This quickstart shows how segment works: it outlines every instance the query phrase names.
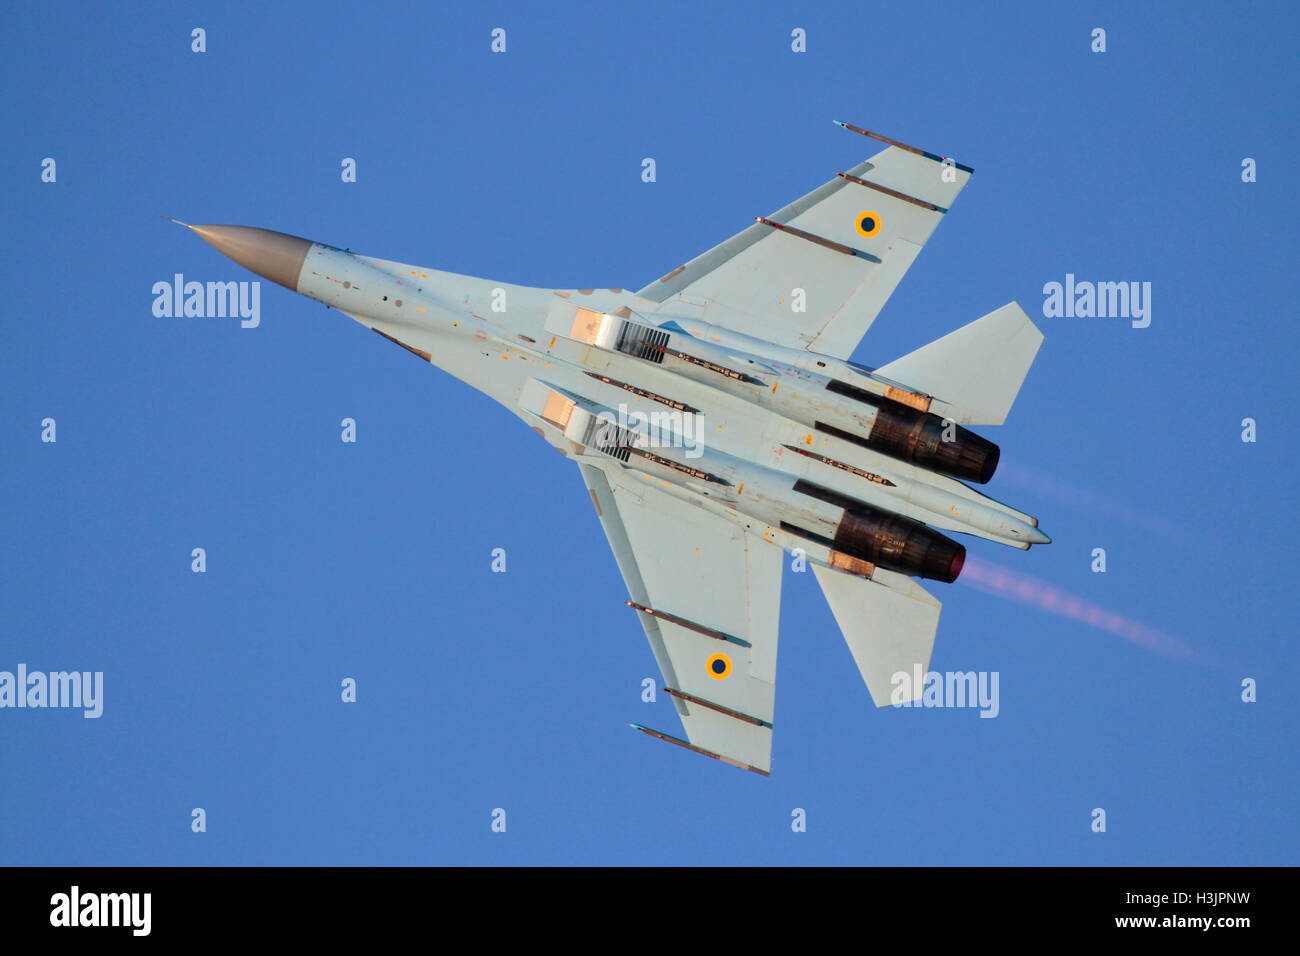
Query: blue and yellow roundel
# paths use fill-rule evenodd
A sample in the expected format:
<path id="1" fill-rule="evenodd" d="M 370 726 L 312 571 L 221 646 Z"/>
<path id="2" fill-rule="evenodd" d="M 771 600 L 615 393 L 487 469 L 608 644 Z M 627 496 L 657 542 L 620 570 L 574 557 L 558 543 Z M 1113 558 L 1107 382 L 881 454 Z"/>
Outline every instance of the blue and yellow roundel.
<path id="1" fill-rule="evenodd" d="M 858 214 L 855 220 L 855 228 L 858 234 L 865 238 L 872 238 L 878 234 L 882 224 L 879 215 L 872 211 L 865 211 Z"/>
<path id="2" fill-rule="evenodd" d="M 708 658 L 705 666 L 710 677 L 717 680 L 725 679 L 731 673 L 732 667 L 732 662 L 728 655 L 721 653 L 717 653 Z"/>

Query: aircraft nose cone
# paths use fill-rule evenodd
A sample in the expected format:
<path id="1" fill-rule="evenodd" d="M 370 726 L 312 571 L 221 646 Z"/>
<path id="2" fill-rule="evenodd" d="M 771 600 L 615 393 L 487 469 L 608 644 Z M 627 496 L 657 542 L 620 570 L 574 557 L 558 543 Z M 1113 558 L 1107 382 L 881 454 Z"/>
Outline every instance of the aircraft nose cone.
<path id="1" fill-rule="evenodd" d="M 247 226 L 206 224 L 187 226 L 222 254 L 251 271 L 269 280 L 296 291 L 303 263 L 312 244 L 310 240 L 270 230 Z"/>
<path id="2" fill-rule="evenodd" d="M 1051 543 L 1051 539 L 1036 527 L 1032 527 L 1028 536 L 1028 540 L 1033 544 L 1044 544 Z"/>

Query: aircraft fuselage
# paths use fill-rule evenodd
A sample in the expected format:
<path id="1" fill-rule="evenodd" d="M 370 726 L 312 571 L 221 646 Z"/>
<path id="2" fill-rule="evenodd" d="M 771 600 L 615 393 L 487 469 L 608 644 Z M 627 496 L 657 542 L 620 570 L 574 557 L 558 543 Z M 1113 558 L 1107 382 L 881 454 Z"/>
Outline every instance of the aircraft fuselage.
<path id="1" fill-rule="evenodd" d="M 327 245 L 251 227 L 192 226 L 207 242 L 251 270 L 347 315 L 491 397 L 519 416 L 563 455 L 603 467 L 626 467 L 671 494 L 760 530 L 766 540 L 789 551 L 800 549 L 810 561 L 869 576 L 874 567 L 950 582 L 961 570 L 965 549 L 942 531 L 968 533 L 1021 549 L 1047 541 L 1035 519 L 984 496 L 957 479 L 986 482 L 997 465 L 998 447 L 932 410 L 931 399 L 839 359 L 784 347 L 708 324 L 705 311 L 678 315 L 622 289 L 553 290 L 525 287 L 362 256 Z"/>

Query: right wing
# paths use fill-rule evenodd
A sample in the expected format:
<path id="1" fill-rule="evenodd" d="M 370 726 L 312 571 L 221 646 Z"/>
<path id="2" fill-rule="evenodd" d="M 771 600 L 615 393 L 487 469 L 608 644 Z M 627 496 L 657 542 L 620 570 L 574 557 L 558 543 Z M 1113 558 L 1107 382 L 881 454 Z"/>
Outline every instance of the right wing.
<path id="1" fill-rule="evenodd" d="M 614 464 L 603 469 L 580 461 L 580 468 L 636 609 L 690 743 L 634 724 L 639 730 L 766 776 L 770 766 L 782 561 L 782 549 L 735 521 L 685 502 Z"/>
<path id="2" fill-rule="evenodd" d="M 852 126 L 847 128 L 893 145 L 850 170 L 643 288 L 637 295 L 663 304 L 660 311 L 675 312 L 782 345 L 847 360 L 971 175 L 971 169 Z M 805 311 L 793 312 L 792 296 L 796 287 L 806 294 Z"/>

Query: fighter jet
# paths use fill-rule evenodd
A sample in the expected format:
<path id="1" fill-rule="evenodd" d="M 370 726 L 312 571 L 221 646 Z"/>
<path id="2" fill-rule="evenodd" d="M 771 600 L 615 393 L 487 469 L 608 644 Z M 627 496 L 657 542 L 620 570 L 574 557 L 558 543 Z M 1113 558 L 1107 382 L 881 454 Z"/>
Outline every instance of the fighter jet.
<path id="1" fill-rule="evenodd" d="M 848 359 L 969 179 L 972 168 L 848 124 L 838 124 L 888 147 L 634 293 L 620 289 L 547 289 L 526 287 L 365 256 L 296 236 L 247 226 L 189 225 L 206 242 L 252 272 L 329 306 L 497 400 L 578 467 L 671 698 L 685 730 L 686 740 L 634 723 L 634 729 L 758 774 L 770 774 L 783 551 L 813 569 L 874 703 L 880 707 L 917 700 L 923 688 L 895 676 L 928 671 L 941 605 L 916 579 L 952 583 L 962 570 L 966 548 L 944 532 L 972 535 L 1022 550 L 1050 541 L 1033 518 L 971 488 L 993 478 L 1000 449 L 964 426 L 1003 424 L 1044 337 L 1014 302 L 877 369 Z"/>

